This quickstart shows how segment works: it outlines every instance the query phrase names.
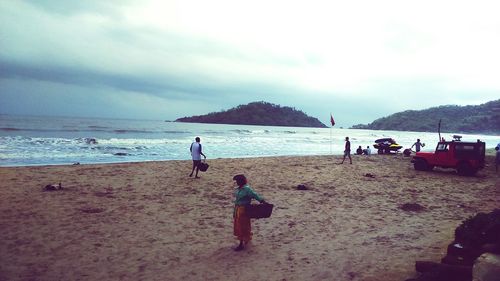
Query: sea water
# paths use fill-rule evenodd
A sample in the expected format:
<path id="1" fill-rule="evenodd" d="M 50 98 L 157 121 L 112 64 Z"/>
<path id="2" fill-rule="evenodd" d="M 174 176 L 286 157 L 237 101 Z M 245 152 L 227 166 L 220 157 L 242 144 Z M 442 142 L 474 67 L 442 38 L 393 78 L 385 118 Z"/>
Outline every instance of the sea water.
<path id="1" fill-rule="evenodd" d="M 372 145 L 377 138 L 393 137 L 404 148 L 409 148 L 419 137 L 425 145 L 424 150 L 434 151 L 438 138 L 438 132 L 412 132 L 365 130 L 333 128 L 316 128 L 234 125 L 168 122 L 161 120 L 137 120 L 90 118 L 22 116 L 0 115 L 0 166 L 15 166 L 34 165 L 108 163 L 171 160 L 186 160 L 191 159 L 189 148 L 195 137 L 200 136 L 204 154 L 210 159 L 219 158 L 237 158 L 271 156 L 312 155 L 340 155 L 344 149 L 344 140 L 347 135 L 350 139 L 352 153 L 359 145 L 363 148 L 369 147 L 376 153 Z M 500 140 L 499 136 L 461 134 L 464 141 L 475 141 L 479 139 L 486 142 L 488 148 L 494 147 Z M 447 139 L 451 139 L 454 133 L 440 133 Z"/>

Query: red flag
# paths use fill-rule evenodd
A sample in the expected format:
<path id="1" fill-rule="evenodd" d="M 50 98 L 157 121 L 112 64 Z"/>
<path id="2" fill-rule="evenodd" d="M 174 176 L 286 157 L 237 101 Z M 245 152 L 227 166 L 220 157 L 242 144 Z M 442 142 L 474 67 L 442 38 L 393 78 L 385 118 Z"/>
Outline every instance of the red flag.
<path id="1" fill-rule="evenodd" d="M 330 119 L 332 127 L 335 125 L 335 122 L 333 117 L 331 113 L 331 118 Z"/>

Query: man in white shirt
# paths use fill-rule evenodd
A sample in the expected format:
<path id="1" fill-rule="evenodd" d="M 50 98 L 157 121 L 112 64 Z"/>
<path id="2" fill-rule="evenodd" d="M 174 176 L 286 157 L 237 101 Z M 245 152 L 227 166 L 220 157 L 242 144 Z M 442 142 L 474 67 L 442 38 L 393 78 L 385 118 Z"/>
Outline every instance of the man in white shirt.
<path id="1" fill-rule="evenodd" d="M 370 155 L 371 154 L 371 150 L 369 146 L 368 145 L 366 149 L 363 150 L 365 151 L 363 151 L 365 155 Z"/>
<path id="2" fill-rule="evenodd" d="M 191 173 L 188 177 L 192 177 L 195 170 L 196 168 L 195 178 L 199 178 L 198 175 L 198 165 L 200 164 L 201 160 L 201 154 L 206 160 L 206 156 L 202 153 L 202 146 L 200 142 L 200 138 L 196 137 L 194 142 L 192 143 L 190 147 L 190 151 L 192 156 L 193 164 Z"/>

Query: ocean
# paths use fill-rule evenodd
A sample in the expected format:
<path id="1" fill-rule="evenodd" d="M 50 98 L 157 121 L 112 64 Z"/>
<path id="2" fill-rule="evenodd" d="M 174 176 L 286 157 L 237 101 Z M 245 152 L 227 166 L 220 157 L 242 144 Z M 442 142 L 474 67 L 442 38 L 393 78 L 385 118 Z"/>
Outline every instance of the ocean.
<path id="1" fill-rule="evenodd" d="M 410 132 L 365 130 L 333 128 L 316 128 L 234 125 L 168 122 L 161 120 L 136 120 L 91 118 L 0 115 L 0 166 L 19 166 L 69 164 L 112 163 L 145 161 L 186 160 L 191 159 L 189 148 L 195 137 L 199 136 L 207 159 L 222 158 L 237 158 L 271 156 L 312 155 L 339 155 L 343 152 L 345 136 L 349 136 L 353 153 L 358 146 L 373 148 L 374 139 L 392 137 L 404 148 L 409 148 L 419 137 L 425 145 L 424 150 L 434 151 L 438 136 L 437 132 Z M 500 136 L 462 134 L 462 140 L 475 141 L 479 139 L 486 142 L 487 148 L 495 147 L 500 141 Z M 451 139 L 454 133 L 442 133 L 443 138 Z"/>

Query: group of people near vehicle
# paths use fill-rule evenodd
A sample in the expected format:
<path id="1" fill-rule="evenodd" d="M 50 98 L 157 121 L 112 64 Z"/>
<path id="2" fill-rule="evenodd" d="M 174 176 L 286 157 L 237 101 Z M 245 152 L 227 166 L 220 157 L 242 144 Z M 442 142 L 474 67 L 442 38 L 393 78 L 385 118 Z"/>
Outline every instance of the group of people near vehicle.
<path id="1" fill-rule="evenodd" d="M 371 154 L 371 150 L 369 146 L 368 145 L 366 149 L 364 149 L 360 146 L 359 146 L 356 151 L 356 154 L 359 155 L 369 155 Z M 420 139 L 416 139 L 418 140 L 411 146 L 410 151 L 414 146 L 416 152 L 420 152 L 421 148 L 425 146 L 425 144 L 421 143 Z"/>
<path id="2" fill-rule="evenodd" d="M 346 157 L 348 157 L 350 161 L 350 164 L 352 164 L 352 160 L 350 150 L 350 144 L 349 137 L 345 137 L 345 146 L 343 159 L 341 163 L 342 165 Z M 367 146 L 366 149 L 363 149 L 362 146 L 358 146 L 356 150 L 356 155 L 371 155 L 371 151 L 370 146 Z M 415 146 L 416 152 L 420 152 L 421 148 L 425 146 L 425 144 L 421 143 L 419 138 L 418 140 L 417 138 L 417 142 L 414 143 L 410 149 L 414 148 Z"/>

